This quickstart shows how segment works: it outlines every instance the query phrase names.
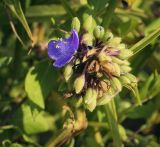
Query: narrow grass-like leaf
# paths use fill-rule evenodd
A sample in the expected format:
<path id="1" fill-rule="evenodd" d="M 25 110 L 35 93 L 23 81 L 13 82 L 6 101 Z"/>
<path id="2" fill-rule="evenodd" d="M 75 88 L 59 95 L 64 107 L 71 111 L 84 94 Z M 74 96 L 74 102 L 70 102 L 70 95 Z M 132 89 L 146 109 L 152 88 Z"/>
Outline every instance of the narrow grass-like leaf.
<path id="1" fill-rule="evenodd" d="M 19 0 L 13 0 L 13 5 L 8 5 L 11 10 L 22 24 L 28 35 L 28 37 L 29 37 L 31 41 L 33 41 L 33 37 L 29 26 L 26 19 L 22 9 L 21 6 L 21 5 Z"/>
<path id="2" fill-rule="evenodd" d="M 133 87 L 128 85 L 125 85 L 125 87 L 132 91 L 133 94 L 136 101 L 137 105 L 142 105 L 141 99 L 139 93 L 138 87 L 137 86 Z"/>
<path id="3" fill-rule="evenodd" d="M 107 114 L 108 122 L 111 132 L 113 139 L 114 142 L 116 147 L 121 147 L 123 146 L 119 132 L 118 124 L 115 116 L 115 111 L 113 107 L 113 103 L 112 101 L 110 102 L 109 103 L 105 105 L 105 107 Z"/>
<path id="4" fill-rule="evenodd" d="M 140 17 L 145 18 L 147 17 L 143 10 L 131 9 L 127 10 L 129 9 L 126 10 L 121 8 L 116 8 L 115 12 L 116 14 L 128 16 L 128 15 L 132 16 L 136 16 Z"/>
<path id="5" fill-rule="evenodd" d="M 145 35 L 147 35 L 151 32 L 153 31 L 160 26 L 160 18 L 156 19 L 152 22 L 146 27 L 144 33 L 145 31 Z"/>
<path id="6" fill-rule="evenodd" d="M 129 49 L 132 50 L 134 54 L 135 54 L 142 50 L 143 49 L 155 39 L 159 36 L 160 36 L 160 25 L 158 29 L 157 29 L 152 33 L 148 36 L 147 36 L 138 42 Z"/>
<path id="7" fill-rule="evenodd" d="M 42 19 L 43 18 L 47 18 L 49 20 L 50 17 L 59 17 L 66 14 L 66 12 L 63 6 L 62 5 L 52 4 L 50 5 L 37 5 L 29 6 L 31 7 L 27 8 L 26 13 L 26 17 L 29 19 L 34 19 L 32 18 L 38 19 L 38 18 Z M 42 10 L 44 11 L 41 11 Z"/>
<path id="8" fill-rule="evenodd" d="M 75 15 L 74 11 L 72 9 L 66 0 L 61 0 L 61 2 L 64 7 L 64 8 L 71 17 L 74 17 Z"/>

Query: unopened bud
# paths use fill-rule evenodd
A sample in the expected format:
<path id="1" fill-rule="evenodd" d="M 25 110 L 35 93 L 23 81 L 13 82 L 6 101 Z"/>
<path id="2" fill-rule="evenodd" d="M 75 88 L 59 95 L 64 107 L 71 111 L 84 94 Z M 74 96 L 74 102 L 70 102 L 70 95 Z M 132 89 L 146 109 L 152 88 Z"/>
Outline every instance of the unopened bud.
<path id="1" fill-rule="evenodd" d="M 115 37 L 111 39 L 110 38 L 109 43 L 110 45 L 115 46 L 117 47 L 120 43 L 122 39 L 119 37 Z"/>
<path id="2" fill-rule="evenodd" d="M 86 91 L 86 93 L 84 97 L 84 102 L 87 103 L 91 103 L 92 99 L 92 89 L 90 88 L 89 87 Z"/>
<path id="3" fill-rule="evenodd" d="M 124 61 L 118 58 L 113 56 L 112 59 L 113 62 L 119 64 L 119 65 L 123 64 Z"/>
<path id="4" fill-rule="evenodd" d="M 130 64 L 131 63 L 127 60 L 123 60 L 123 64 L 129 66 Z"/>
<path id="5" fill-rule="evenodd" d="M 100 78 L 104 75 L 100 72 L 97 72 L 96 76 L 99 78 Z"/>
<path id="6" fill-rule="evenodd" d="M 120 78 L 119 78 L 121 82 L 123 85 L 130 84 L 132 82 L 125 76 L 120 76 Z"/>
<path id="7" fill-rule="evenodd" d="M 120 67 L 117 63 L 113 63 L 114 68 L 114 72 L 112 74 L 119 77 L 120 75 Z"/>
<path id="8" fill-rule="evenodd" d="M 132 69 L 131 67 L 125 65 L 121 65 L 123 66 L 120 66 L 120 70 L 122 74 L 130 72 Z"/>
<path id="9" fill-rule="evenodd" d="M 75 81 L 74 80 L 74 85 L 75 91 L 77 94 L 81 92 L 84 86 L 85 82 L 85 76 L 82 74 L 81 76 L 77 77 Z"/>
<path id="10" fill-rule="evenodd" d="M 93 36 L 91 34 L 87 33 L 83 35 L 82 42 L 86 44 L 91 46 L 93 43 Z"/>
<path id="11" fill-rule="evenodd" d="M 126 131 L 123 127 L 122 125 L 118 125 L 119 132 L 121 137 L 123 141 L 126 141 L 127 139 Z"/>
<path id="12" fill-rule="evenodd" d="M 103 37 L 103 41 L 105 42 L 113 38 L 113 34 L 109 31 L 105 32 L 105 33 Z"/>
<path id="13" fill-rule="evenodd" d="M 106 79 L 106 80 L 100 82 L 101 87 L 103 91 L 108 91 L 110 87 L 110 81 Z"/>
<path id="14" fill-rule="evenodd" d="M 110 88 L 107 92 L 103 94 L 103 96 L 97 99 L 97 105 L 104 105 L 108 103 L 109 101 L 110 103 L 110 100 L 118 93 L 114 92 L 116 91 Z"/>
<path id="15" fill-rule="evenodd" d="M 71 27 L 73 28 L 71 29 L 75 29 L 78 33 L 80 29 L 80 22 L 78 18 L 76 17 L 74 17 L 72 21 Z"/>
<path id="16" fill-rule="evenodd" d="M 86 108 L 90 111 L 93 111 L 95 109 L 97 100 L 97 94 L 96 90 L 89 88 L 89 90 L 88 88 L 84 97 L 84 100 Z"/>
<path id="17" fill-rule="evenodd" d="M 126 48 L 126 45 L 122 43 L 120 44 L 116 47 L 120 50 L 122 50 Z"/>
<path id="18" fill-rule="evenodd" d="M 104 35 L 104 28 L 101 26 L 96 26 L 96 28 L 94 30 L 94 36 L 98 39 L 102 39 Z"/>
<path id="19" fill-rule="evenodd" d="M 93 19 L 91 15 L 89 16 L 85 19 L 85 20 L 83 24 L 83 28 L 87 31 L 91 28 L 93 23 Z"/>
<path id="20" fill-rule="evenodd" d="M 127 59 L 133 55 L 133 52 L 131 50 L 127 49 L 122 49 L 124 50 L 120 50 L 120 54 L 117 56 L 121 59 Z"/>
<path id="21" fill-rule="evenodd" d="M 129 73 L 128 73 L 125 75 L 131 82 L 136 83 L 137 83 L 137 78 L 133 75 Z"/>
<path id="22" fill-rule="evenodd" d="M 117 63 L 109 62 L 105 62 L 103 63 L 102 64 L 103 68 L 106 73 L 111 73 L 111 74 L 116 76 L 120 76 L 120 70 L 121 72 L 119 65 Z"/>
<path id="23" fill-rule="evenodd" d="M 101 62 L 106 61 L 110 61 L 108 62 L 112 61 L 112 58 L 110 56 L 106 55 L 106 53 L 102 51 L 101 51 L 98 56 L 99 61 Z"/>
<path id="24" fill-rule="evenodd" d="M 65 80 L 68 81 L 71 76 L 72 76 L 73 72 L 72 66 L 73 65 L 70 64 L 66 65 L 64 69 L 64 74 L 63 72 Z"/>
<path id="25" fill-rule="evenodd" d="M 114 67 L 112 63 L 110 62 L 104 62 L 100 64 L 102 65 L 105 72 L 108 73 L 113 73 L 114 71 Z"/>
<path id="26" fill-rule="evenodd" d="M 122 89 L 122 85 L 120 81 L 119 82 L 118 78 L 113 77 L 111 81 L 111 83 L 115 90 L 121 91 Z"/>

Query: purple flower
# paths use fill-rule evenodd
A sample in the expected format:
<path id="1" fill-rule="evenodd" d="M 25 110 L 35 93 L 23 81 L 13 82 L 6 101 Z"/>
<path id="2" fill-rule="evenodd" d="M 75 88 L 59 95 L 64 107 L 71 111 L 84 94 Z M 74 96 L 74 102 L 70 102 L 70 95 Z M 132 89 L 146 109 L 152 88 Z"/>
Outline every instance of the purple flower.
<path id="1" fill-rule="evenodd" d="M 55 63 L 54 61 L 53 66 L 57 67 L 61 67 L 68 63 L 72 58 L 74 54 L 77 50 L 79 45 L 79 39 L 78 34 L 76 30 L 72 30 L 71 33 L 70 37 L 66 39 L 67 38 L 60 40 L 51 40 L 48 44 L 48 54 L 51 59 L 55 60 Z"/>

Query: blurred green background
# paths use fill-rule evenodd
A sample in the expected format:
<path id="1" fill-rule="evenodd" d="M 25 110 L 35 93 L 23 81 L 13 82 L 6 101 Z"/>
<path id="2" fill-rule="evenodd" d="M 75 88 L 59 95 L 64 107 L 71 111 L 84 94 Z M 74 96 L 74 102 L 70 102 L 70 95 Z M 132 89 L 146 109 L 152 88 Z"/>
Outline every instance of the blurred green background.
<path id="1" fill-rule="evenodd" d="M 80 0 L 1 0 L 0 3 L 0 143 L 2 147 L 19 147 L 23 146 L 30 147 L 36 147 L 43 146 L 52 147 L 57 135 L 61 133 L 63 125 L 71 114 L 70 110 L 63 109 L 63 105 L 68 101 L 61 98 L 59 81 L 61 78 L 61 71 L 53 69 L 47 55 L 47 44 L 50 39 L 56 37 L 64 36 L 64 30 L 69 32 L 71 27 L 71 22 L 73 17 L 78 17 L 82 22 L 88 15 L 92 15 L 95 20 L 98 24 L 102 24 L 104 28 L 112 31 L 114 35 L 122 38 L 123 42 L 127 44 L 128 49 L 142 39 L 150 36 L 150 34 L 160 28 L 160 1 L 158 0 Z M 108 147 L 117 146 L 136 147 L 160 147 L 160 65 L 160 42 L 159 38 L 153 40 L 150 37 L 146 42 L 143 49 L 131 58 L 132 73 L 136 75 L 138 79 L 138 88 L 143 106 L 138 106 L 131 94 L 125 88 L 114 100 L 114 115 L 116 115 L 117 123 L 110 117 L 113 113 L 106 111 L 105 107 L 101 106 L 97 107 L 92 113 L 87 111 L 86 114 L 88 121 L 88 127 L 77 135 L 69 136 L 64 144 L 59 146 L 74 147 L 99 147 L 104 146 Z M 80 114 L 75 110 L 78 119 Z"/>

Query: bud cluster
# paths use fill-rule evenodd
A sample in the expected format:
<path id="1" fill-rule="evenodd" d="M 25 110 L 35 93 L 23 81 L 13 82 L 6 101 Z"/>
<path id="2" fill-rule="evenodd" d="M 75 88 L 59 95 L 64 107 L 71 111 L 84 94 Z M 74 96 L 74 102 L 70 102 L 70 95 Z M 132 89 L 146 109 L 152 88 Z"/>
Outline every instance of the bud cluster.
<path id="1" fill-rule="evenodd" d="M 127 88 L 131 89 L 137 84 L 137 80 L 135 76 L 130 73 L 131 69 L 130 64 L 128 58 L 132 56 L 132 52 L 126 48 L 125 44 L 121 43 L 121 37 L 114 37 L 112 33 L 106 30 L 101 26 L 98 25 L 96 26 L 93 25 L 94 20 L 92 16 L 88 16 L 83 23 L 82 28 L 80 28 L 80 22 L 78 18 L 74 18 L 72 22 L 72 27 L 79 32 L 80 40 L 79 47 L 76 53 L 72 59 L 64 68 L 64 77 L 68 86 L 68 90 L 75 96 L 82 97 L 83 99 L 83 103 L 88 110 L 93 111 L 97 105 L 103 105 L 110 101 L 114 97 L 121 91 L 123 86 L 127 87 Z M 79 31 L 81 30 L 81 34 Z"/>

